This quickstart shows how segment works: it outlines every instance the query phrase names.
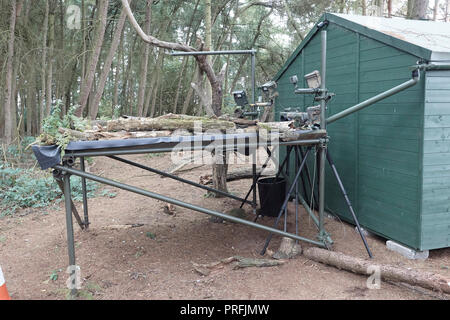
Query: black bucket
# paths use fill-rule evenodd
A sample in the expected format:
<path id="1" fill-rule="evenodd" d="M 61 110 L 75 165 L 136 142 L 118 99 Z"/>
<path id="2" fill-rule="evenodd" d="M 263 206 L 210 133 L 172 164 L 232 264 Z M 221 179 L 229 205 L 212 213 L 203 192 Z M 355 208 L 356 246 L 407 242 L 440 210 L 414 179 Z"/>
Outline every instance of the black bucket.
<path id="1" fill-rule="evenodd" d="M 257 181 L 258 186 L 259 196 L 261 209 L 259 214 L 263 216 L 277 217 L 278 215 L 286 195 L 286 183 L 285 179 L 281 178 L 270 177 L 268 178 L 262 178 Z"/>

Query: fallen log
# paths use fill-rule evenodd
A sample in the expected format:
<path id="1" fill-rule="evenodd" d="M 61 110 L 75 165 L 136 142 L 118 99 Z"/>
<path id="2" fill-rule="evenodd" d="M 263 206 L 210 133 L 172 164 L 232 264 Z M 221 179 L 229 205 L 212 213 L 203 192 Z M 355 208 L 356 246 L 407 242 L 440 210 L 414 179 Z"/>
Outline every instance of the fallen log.
<path id="1" fill-rule="evenodd" d="M 238 169 L 231 171 L 227 173 L 227 181 L 234 181 L 236 180 L 252 178 L 253 176 L 253 172 L 252 168 L 244 168 L 242 169 Z M 199 183 L 205 185 L 212 184 L 212 175 L 210 174 L 206 174 L 199 177 Z M 269 176 L 277 174 L 275 169 L 269 169 L 265 168 L 261 175 L 262 176 Z M 262 169 L 262 167 L 258 167 L 256 171 L 257 175 L 261 173 Z"/>
<path id="2" fill-rule="evenodd" d="M 389 265 L 378 264 L 371 261 L 342 254 L 338 252 L 334 252 L 314 247 L 304 250 L 304 256 L 309 259 L 335 267 L 339 269 L 350 271 L 354 273 L 366 275 L 373 275 L 373 270 L 377 269 L 380 270 L 380 276 L 382 280 L 405 283 L 416 286 L 432 290 L 446 293 L 450 293 L 450 280 L 441 275 L 428 272 L 412 270 Z"/>
<path id="3" fill-rule="evenodd" d="M 219 130 L 222 132 L 235 130 L 235 125 L 233 122 L 221 120 L 214 118 L 189 116 L 183 115 L 166 115 L 156 118 L 140 118 L 132 117 L 121 119 L 111 120 L 107 122 L 106 131 L 119 131 L 123 130 L 128 131 L 139 131 L 162 130 L 168 130 L 173 131 L 183 129 L 193 132 L 194 130 L 201 129 L 203 132 L 207 130 Z"/>
<path id="4" fill-rule="evenodd" d="M 104 140 L 117 139 L 145 138 L 149 138 L 170 136 L 173 132 L 168 130 L 158 131 L 144 131 L 130 132 L 126 131 L 112 132 L 92 130 L 79 131 L 61 127 L 57 130 L 61 133 L 65 133 L 70 136 L 80 141 Z"/>

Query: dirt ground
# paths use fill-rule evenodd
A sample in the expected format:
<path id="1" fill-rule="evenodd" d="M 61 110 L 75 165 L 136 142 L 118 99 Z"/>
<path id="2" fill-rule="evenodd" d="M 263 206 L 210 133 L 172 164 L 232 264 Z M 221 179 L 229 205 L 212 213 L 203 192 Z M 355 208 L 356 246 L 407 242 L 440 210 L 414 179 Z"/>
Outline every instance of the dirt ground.
<path id="1" fill-rule="evenodd" d="M 77 264 L 81 269 L 82 284 L 81 299 L 319 299 L 445 299 L 449 297 L 401 285 L 382 282 L 380 289 L 367 289 L 365 277 L 314 262 L 300 255 L 281 266 L 261 268 L 254 267 L 234 270 L 228 265 L 204 277 L 195 271 L 192 263 L 209 263 L 235 255 L 258 258 L 268 233 L 249 227 L 232 223 L 214 223 L 204 214 L 177 207 L 174 215 L 165 214 L 163 202 L 106 186 L 105 188 L 117 194 L 113 199 L 106 196 L 89 199 L 90 229 L 84 232 L 74 223 Z M 55 208 L 25 210 L 15 216 L 0 219 L 0 261 L 12 299 L 66 299 L 66 289 L 68 259 L 64 208 L 62 202 Z M 89 170 L 100 175 L 223 212 L 239 205 L 237 201 L 205 197 L 204 191 L 100 156 Z M 385 239 L 369 236 L 368 241 L 374 255 L 374 262 L 385 263 L 438 273 L 450 277 L 450 248 L 431 251 L 429 259 L 422 261 L 411 261 L 386 249 Z M 358 257 L 367 258 L 363 244 L 352 226 L 335 219 L 327 218 L 325 226 L 335 242 L 334 250 Z M 126 156 L 162 170 L 170 168 L 170 155 L 153 156 Z M 302 210 L 300 224 L 300 236 L 314 237 L 317 229 Z M 229 191 L 243 196 L 252 183 L 249 179 L 229 183 Z M 197 182 L 200 175 L 211 171 L 207 165 L 179 175 Z M 275 235 L 268 249 L 276 251 L 280 243 L 280 237 Z M 113 229 L 111 225 L 143 224 L 137 228 Z M 264 216 L 259 222 L 272 226 L 275 219 Z M 291 218 L 288 223 L 288 230 L 295 230 Z M 253 219 L 251 209 L 247 208 L 249 219 Z M 78 210 L 82 213 L 81 204 L 77 203 Z"/>

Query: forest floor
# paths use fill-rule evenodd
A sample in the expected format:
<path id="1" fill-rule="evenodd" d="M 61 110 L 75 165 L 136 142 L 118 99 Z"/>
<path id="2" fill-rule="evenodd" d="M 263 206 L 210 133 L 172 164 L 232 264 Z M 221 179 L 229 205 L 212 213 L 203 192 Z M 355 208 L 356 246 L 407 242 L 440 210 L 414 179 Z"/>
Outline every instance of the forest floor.
<path id="1" fill-rule="evenodd" d="M 90 229 L 84 232 L 74 223 L 77 263 L 80 267 L 82 280 L 81 299 L 297 299 L 445 299 L 449 297 L 382 281 L 380 289 L 367 289 L 367 277 L 336 269 L 299 256 L 278 267 L 233 269 L 229 264 L 205 277 L 194 270 L 193 263 L 210 263 L 235 255 L 258 258 L 267 235 L 264 231 L 233 223 L 212 223 L 206 215 L 176 206 L 174 215 L 165 214 L 163 202 L 109 187 L 104 187 L 116 193 L 114 198 L 100 197 L 89 199 Z M 68 261 L 64 205 L 62 201 L 55 209 L 27 209 L 13 216 L 0 219 L 0 261 L 12 299 L 66 299 L 68 290 L 66 286 Z M 91 172 L 222 212 L 238 206 L 238 201 L 205 197 L 205 191 L 179 183 L 106 158 L 101 157 L 89 168 Z M 450 277 L 450 248 L 431 251 L 429 259 L 422 261 L 413 261 L 387 250 L 384 239 L 372 235 L 368 240 L 376 262 L 439 273 Z M 335 242 L 334 250 L 357 257 L 367 258 L 367 254 L 359 236 L 352 225 L 327 217 L 325 226 Z M 170 154 L 157 156 L 139 155 L 126 157 L 162 170 L 170 168 Z M 313 222 L 301 211 L 300 235 L 313 238 L 316 232 Z M 251 185 L 251 180 L 229 182 L 229 190 L 243 196 Z M 211 171 L 210 167 L 202 166 L 179 175 L 197 182 L 200 175 Z M 275 252 L 280 244 L 280 237 L 274 236 L 269 248 Z M 265 216 L 258 221 L 271 227 L 275 219 Z M 123 228 L 114 226 L 140 223 L 141 227 Z M 288 230 L 294 230 L 294 221 L 289 219 Z M 247 208 L 249 219 L 253 219 L 251 208 Z M 81 213 L 81 204 L 76 203 Z"/>

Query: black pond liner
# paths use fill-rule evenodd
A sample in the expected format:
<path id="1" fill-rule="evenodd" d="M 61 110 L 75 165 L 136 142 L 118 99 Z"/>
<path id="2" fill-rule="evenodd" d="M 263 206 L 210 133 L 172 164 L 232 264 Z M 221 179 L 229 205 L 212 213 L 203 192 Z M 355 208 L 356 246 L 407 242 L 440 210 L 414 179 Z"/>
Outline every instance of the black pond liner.
<path id="1" fill-rule="evenodd" d="M 268 177 L 270 178 L 263 178 L 259 179 L 257 183 L 258 187 L 260 203 L 261 208 L 259 214 L 263 216 L 277 217 L 282 206 L 284 200 L 286 196 L 286 182 L 284 178 Z"/>

